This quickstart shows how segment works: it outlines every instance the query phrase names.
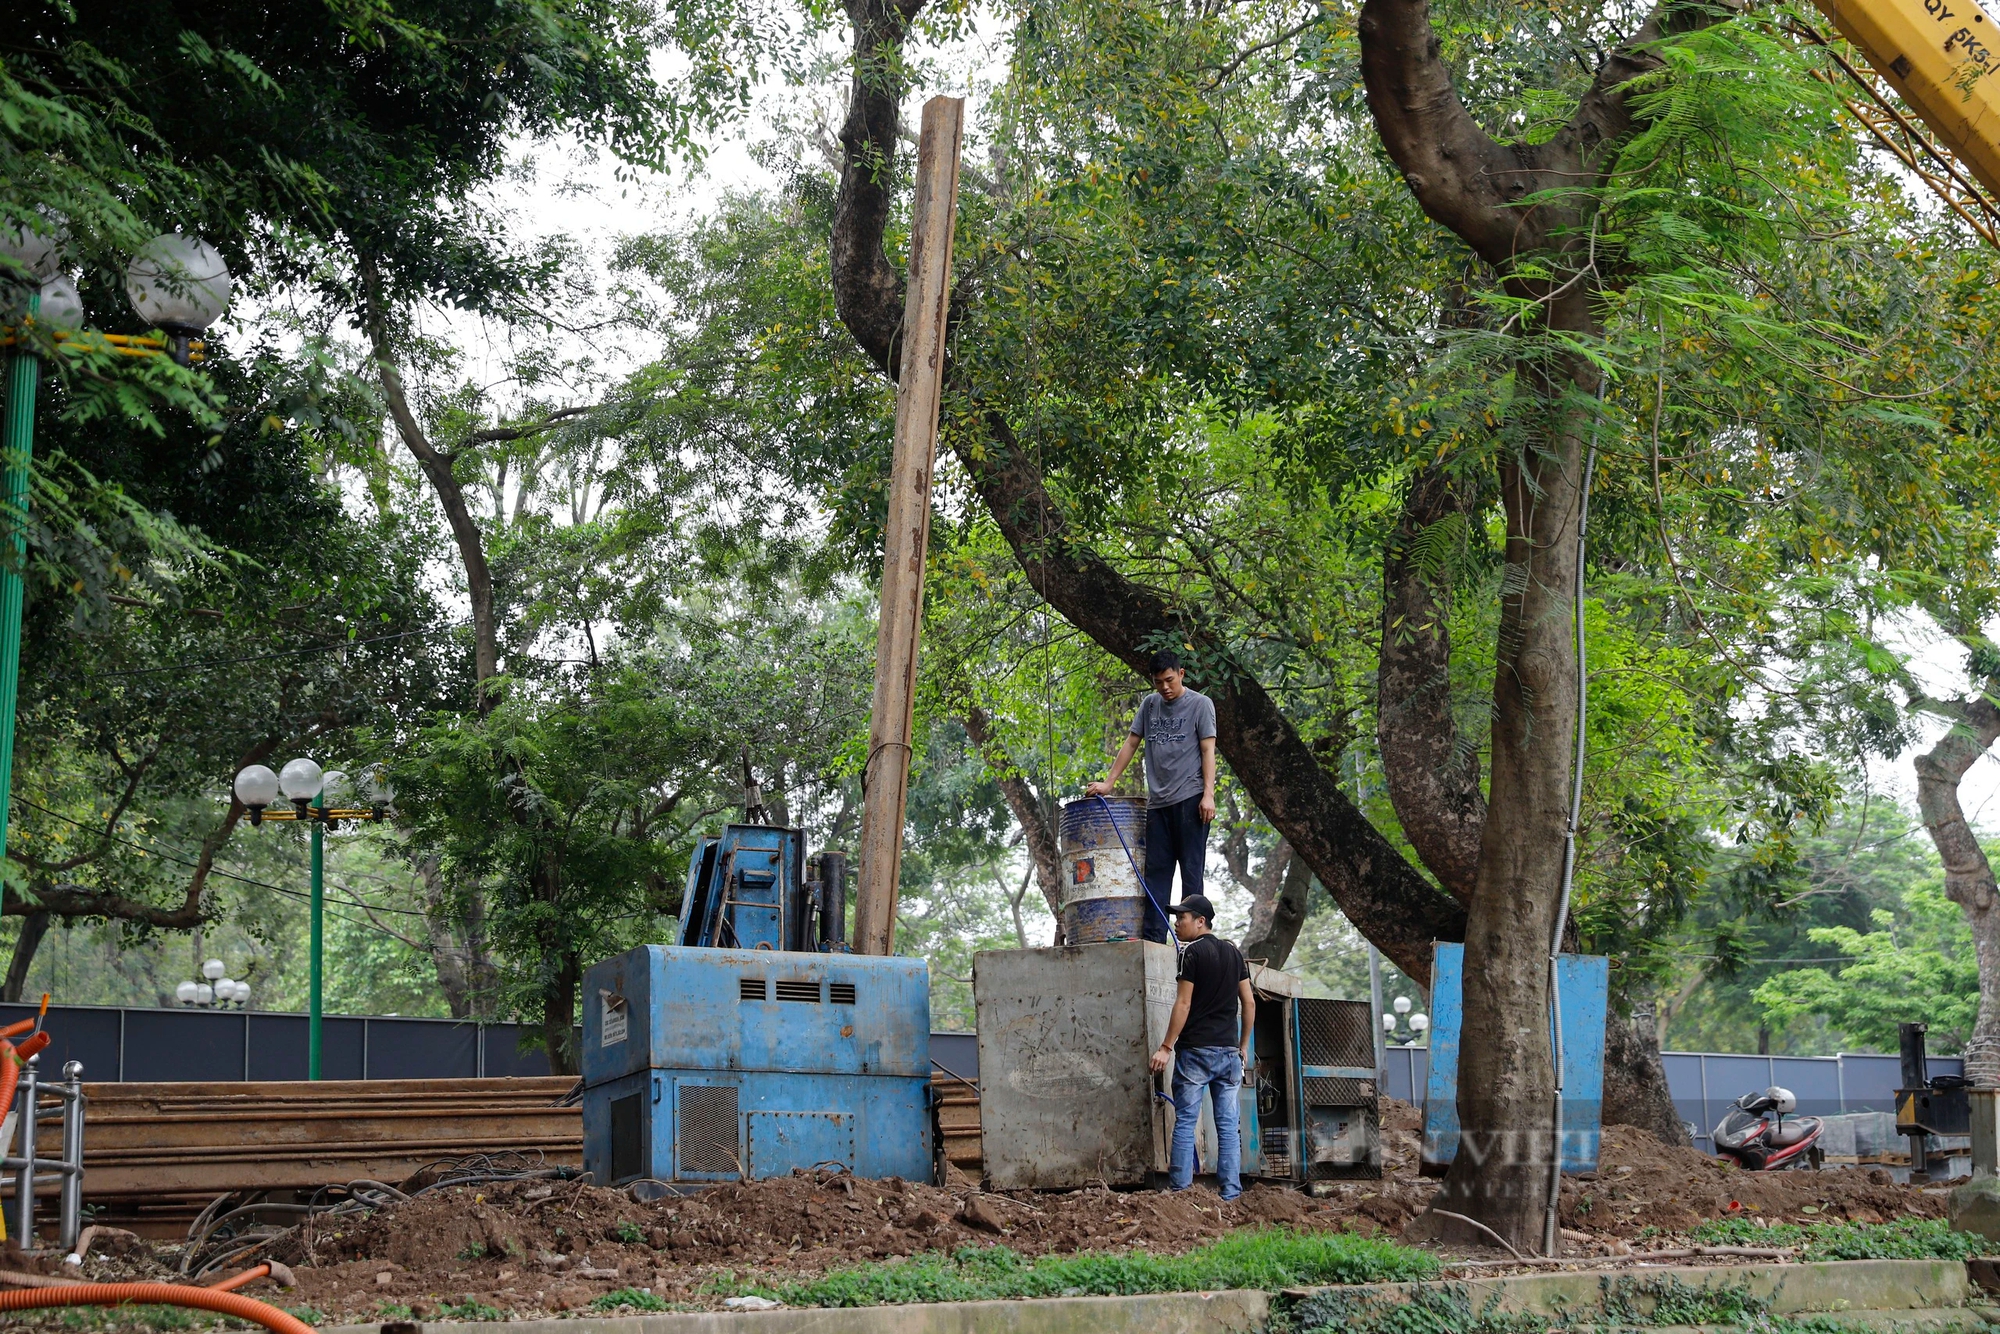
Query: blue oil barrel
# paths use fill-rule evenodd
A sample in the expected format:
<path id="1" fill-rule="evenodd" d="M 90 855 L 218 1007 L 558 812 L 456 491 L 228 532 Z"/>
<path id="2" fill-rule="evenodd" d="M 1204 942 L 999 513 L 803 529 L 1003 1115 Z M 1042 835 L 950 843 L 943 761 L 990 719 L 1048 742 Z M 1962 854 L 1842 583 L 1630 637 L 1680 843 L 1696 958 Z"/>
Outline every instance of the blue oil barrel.
<path id="1" fill-rule="evenodd" d="M 1061 848 L 1064 876 L 1061 916 L 1065 943 L 1074 945 L 1140 939 L 1148 907 L 1137 871 L 1145 862 L 1146 803 L 1143 798 L 1114 796 L 1105 798 L 1087 797 L 1064 804 L 1061 820 Z"/>

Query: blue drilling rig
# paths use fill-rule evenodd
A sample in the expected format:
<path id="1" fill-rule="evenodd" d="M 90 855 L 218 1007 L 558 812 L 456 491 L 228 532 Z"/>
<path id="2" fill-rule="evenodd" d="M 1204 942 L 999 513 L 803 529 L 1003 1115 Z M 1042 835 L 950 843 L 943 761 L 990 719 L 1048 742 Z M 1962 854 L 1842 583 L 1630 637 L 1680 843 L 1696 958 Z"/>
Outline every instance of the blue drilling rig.
<path id="1" fill-rule="evenodd" d="M 846 859 L 831 851 L 807 862 L 803 830 L 768 826 L 746 763 L 746 820 L 702 840 L 691 861 L 677 944 L 642 946 L 595 965 L 585 976 L 582 1070 L 585 1167 L 600 1184 L 616 1185 L 643 1178 L 688 1184 L 757 1179 L 826 1167 L 844 1168 L 866 1178 L 935 1179 L 937 1139 L 930 1089 L 928 970 L 923 959 L 856 955 L 844 944 Z"/>

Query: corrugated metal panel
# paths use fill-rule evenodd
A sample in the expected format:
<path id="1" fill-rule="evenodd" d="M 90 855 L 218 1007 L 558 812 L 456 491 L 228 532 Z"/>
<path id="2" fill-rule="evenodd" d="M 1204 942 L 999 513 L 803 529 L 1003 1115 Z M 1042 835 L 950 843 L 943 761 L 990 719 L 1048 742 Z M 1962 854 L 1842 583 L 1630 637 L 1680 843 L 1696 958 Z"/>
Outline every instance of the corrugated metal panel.
<path id="1" fill-rule="evenodd" d="M 1571 1173 L 1595 1171 L 1598 1157 L 1603 1079 L 1604 1028 L 1608 997 L 1608 959 L 1598 956 L 1562 955 L 1558 965 L 1558 1003 L 1561 1009 L 1564 1054 L 1563 1169 Z M 1448 1164 L 1456 1154 L 1459 1138 L 1456 1093 L 1463 1006 L 1463 945 L 1440 943 L 1434 947 L 1429 1062 L 1424 1109 L 1423 1160 L 1431 1168 Z"/>

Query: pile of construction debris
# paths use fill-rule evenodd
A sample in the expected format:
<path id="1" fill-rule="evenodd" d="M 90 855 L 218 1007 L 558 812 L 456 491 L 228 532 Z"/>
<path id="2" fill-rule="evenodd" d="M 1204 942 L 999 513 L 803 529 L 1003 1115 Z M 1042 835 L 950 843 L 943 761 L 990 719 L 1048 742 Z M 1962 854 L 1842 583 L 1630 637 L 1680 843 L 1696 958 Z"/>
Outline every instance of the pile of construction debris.
<path id="1" fill-rule="evenodd" d="M 1135 1249 L 1182 1252 L 1240 1227 L 1273 1225 L 1394 1235 L 1423 1208 L 1437 1184 L 1417 1174 L 1418 1113 L 1405 1103 L 1384 1107 L 1384 1180 L 1340 1183 L 1324 1198 L 1259 1184 L 1228 1205 L 1211 1194 L 1093 1189 L 1057 1194 L 990 1194 L 963 1180 L 951 1187 L 863 1180 L 827 1170 L 642 1202 L 625 1192 L 540 1175 L 436 1187 L 413 1198 L 312 1216 L 227 1267 L 273 1260 L 295 1272 L 299 1288 L 276 1299 L 344 1322 L 467 1315 L 487 1309 L 524 1315 L 574 1310 L 619 1290 L 643 1291 L 664 1301 L 709 1305 L 721 1274 L 806 1275 L 870 1261 L 974 1245 L 1005 1244 L 1023 1255 Z M 1643 1235 L 1665 1237 L 1710 1218 L 1737 1216 L 1798 1222 L 1936 1217 L 1943 1212 L 1943 1189 L 1899 1186 L 1877 1169 L 1749 1174 L 1725 1167 L 1695 1150 L 1668 1148 L 1641 1131 L 1612 1126 L 1605 1131 L 1601 1169 L 1593 1178 L 1566 1182 L 1562 1214 L 1571 1247 L 1578 1255 L 1618 1254 Z M 85 1262 L 89 1277 L 165 1277 L 181 1272 L 185 1247 L 137 1248 L 129 1244 Z M 269 1279 L 245 1291 L 271 1298 Z"/>

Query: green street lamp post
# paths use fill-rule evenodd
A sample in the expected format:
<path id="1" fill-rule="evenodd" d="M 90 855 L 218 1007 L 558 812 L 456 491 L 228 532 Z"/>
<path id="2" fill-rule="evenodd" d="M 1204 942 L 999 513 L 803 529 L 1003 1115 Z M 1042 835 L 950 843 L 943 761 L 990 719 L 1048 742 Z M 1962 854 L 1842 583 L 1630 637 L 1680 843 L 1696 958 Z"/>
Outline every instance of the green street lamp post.
<path id="1" fill-rule="evenodd" d="M 364 780 L 368 805 L 356 807 L 350 781 L 342 771 L 323 772 L 316 762 L 302 758 L 288 761 L 278 773 L 261 764 L 247 766 L 236 775 L 233 786 L 236 799 L 249 809 L 253 827 L 268 822 L 305 821 L 310 823 L 310 917 L 308 1026 L 308 1079 L 321 1080 L 324 961 L 324 836 L 344 821 L 381 821 L 388 818 L 393 793 L 379 765 L 371 768 Z M 281 795 L 289 806 L 276 806 Z"/>
<path id="2" fill-rule="evenodd" d="M 0 860 L 5 858 L 9 821 L 24 595 L 25 522 L 29 505 L 34 418 L 41 366 L 32 338 L 38 327 L 60 341 L 78 334 L 84 323 L 84 309 L 75 282 L 64 273 L 66 239 L 60 227 L 23 224 L 0 229 L 0 343 L 6 350 L 0 369 L 0 454 L 4 454 L 4 473 L 0 473 L 0 513 L 13 548 L 12 558 L 0 563 Z M 126 356 L 169 355 L 183 366 L 202 357 L 197 336 L 227 309 L 232 279 L 218 252 L 200 239 L 169 233 L 149 241 L 129 264 L 125 273 L 127 296 L 136 314 L 166 335 L 163 339 L 98 334 L 107 349 Z"/>

